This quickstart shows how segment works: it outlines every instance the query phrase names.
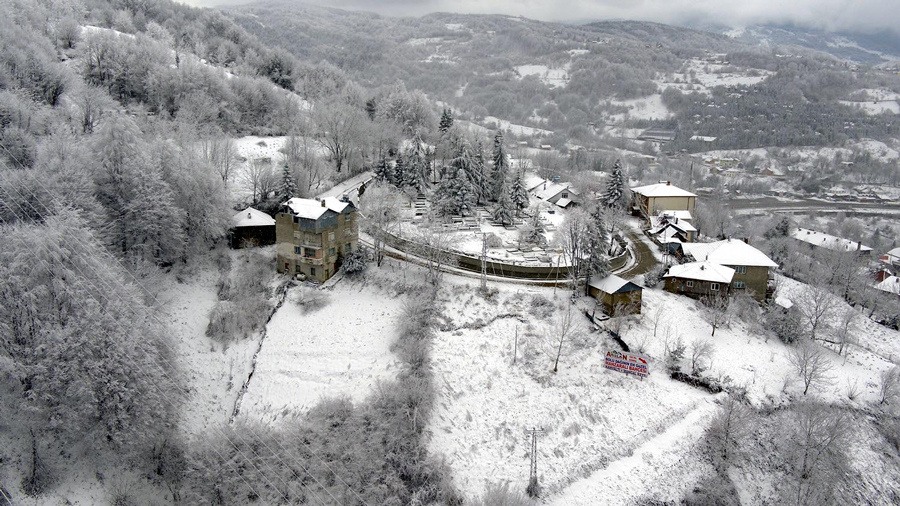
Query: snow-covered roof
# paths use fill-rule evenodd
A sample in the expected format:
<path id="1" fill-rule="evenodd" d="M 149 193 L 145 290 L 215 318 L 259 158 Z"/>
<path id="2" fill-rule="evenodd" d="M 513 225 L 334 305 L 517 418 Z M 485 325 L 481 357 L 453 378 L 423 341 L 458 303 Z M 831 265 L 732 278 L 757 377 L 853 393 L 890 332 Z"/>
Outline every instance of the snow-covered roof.
<path id="1" fill-rule="evenodd" d="M 690 139 L 691 140 L 706 142 L 714 142 L 717 138 L 718 137 L 710 136 L 693 135 Z"/>
<path id="2" fill-rule="evenodd" d="M 232 225 L 236 228 L 242 227 L 265 226 L 275 226 L 275 219 L 265 213 L 250 207 L 249 207 L 235 214 L 232 218 Z"/>
<path id="3" fill-rule="evenodd" d="M 360 186 L 367 183 L 373 179 L 375 175 L 373 171 L 365 171 L 334 186 L 330 189 L 316 196 L 316 198 L 319 199 L 331 197 L 338 198 L 344 195 L 351 195 L 351 196 L 357 192 Z"/>
<path id="4" fill-rule="evenodd" d="M 774 300 L 775 304 L 785 309 L 791 309 L 794 304 L 791 300 L 786 297 L 782 296 L 777 296 Z"/>
<path id="5" fill-rule="evenodd" d="M 565 208 L 571 204 L 573 202 L 569 199 L 565 198 L 560 198 L 562 199 L 557 200 L 556 205 L 562 208 Z"/>
<path id="6" fill-rule="evenodd" d="M 897 247 L 887 252 L 888 257 L 900 258 L 900 247 Z"/>
<path id="7" fill-rule="evenodd" d="M 658 233 L 664 229 L 670 227 L 674 227 L 683 232 L 695 232 L 698 230 L 687 221 L 674 218 L 651 217 L 649 221 L 651 225 L 650 233 L 654 234 Z"/>
<path id="8" fill-rule="evenodd" d="M 575 195 L 579 194 L 574 189 L 570 188 L 569 183 L 554 183 L 547 181 L 545 186 L 540 185 L 534 189 L 535 195 L 542 200 L 548 200 L 565 191 Z"/>
<path id="9" fill-rule="evenodd" d="M 708 261 L 702 261 L 670 266 L 668 273 L 664 277 L 674 277 L 686 279 L 705 281 L 730 284 L 735 273 L 734 269 Z"/>
<path id="10" fill-rule="evenodd" d="M 696 195 L 688 191 L 682 189 L 667 182 L 660 183 L 631 188 L 632 192 L 648 197 L 696 197 Z"/>
<path id="11" fill-rule="evenodd" d="M 527 190 L 531 191 L 535 189 L 541 185 L 546 181 L 545 179 L 533 174 L 527 174 L 524 179 L 524 183 Z"/>
<path id="12" fill-rule="evenodd" d="M 665 210 L 660 212 L 660 216 L 663 216 L 667 218 L 676 218 L 679 220 L 685 220 L 689 221 L 693 219 L 693 218 L 689 210 Z"/>
<path id="13" fill-rule="evenodd" d="M 808 229 L 800 228 L 792 232 L 792 237 L 796 239 L 810 244 L 814 246 L 822 247 L 834 251 L 844 252 L 853 251 L 871 251 L 871 248 L 860 243 L 828 234 Z"/>
<path id="14" fill-rule="evenodd" d="M 894 276 L 889 276 L 875 286 L 875 288 L 882 291 L 898 295 L 900 295 L 900 277 Z"/>
<path id="15" fill-rule="evenodd" d="M 666 226 L 660 229 L 660 231 L 655 233 L 651 231 L 651 234 L 658 235 L 657 239 L 661 244 L 677 243 L 679 244 L 683 242 L 676 236 L 680 231 L 673 227 L 669 226 Z"/>
<path id="16" fill-rule="evenodd" d="M 684 252 L 699 261 L 710 261 L 721 265 L 742 266 L 777 267 L 776 263 L 758 249 L 741 240 L 733 239 L 727 239 L 711 243 L 687 243 L 683 245 Z"/>
<path id="17" fill-rule="evenodd" d="M 348 206 L 353 205 L 348 202 L 344 202 L 332 197 L 328 197 L 322 201 L 311 199 L 293 198 L 282 204 L 289 207 L 297 217 L 316 220 L 329 210 L 340 213 Z"/>
<path id="18" fill-rule="evenodd" d="M 621 292 L 627 292 L 631 291 L 642 290 L 642 287 L 632 282 L 626 280 L 615 275 L 610 275 L 601 279 L 591 278 L 588 285 L 605 293 L 611 294 Z"/>

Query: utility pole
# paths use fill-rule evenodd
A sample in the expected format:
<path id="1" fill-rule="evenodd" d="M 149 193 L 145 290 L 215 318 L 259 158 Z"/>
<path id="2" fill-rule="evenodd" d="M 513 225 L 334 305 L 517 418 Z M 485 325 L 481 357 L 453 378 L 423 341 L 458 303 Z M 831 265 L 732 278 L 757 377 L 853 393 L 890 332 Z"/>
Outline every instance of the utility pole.
<path id="1" fill-rule="evenodd" d="M 487 244 L 487 235 L 488 234 L 484 233 L 482 243 L 481 266 L 481 288 L 482 292 L 487 292 L 487 271 L 486 266 Z"/>
<path id="2" fill-rule="evenodd" d="M 514 350 L 513 362 L 511 363 L 514 365 L 516 364 L 517 354 L 518 331 L 518 325 L 516 325 L 515 333 Z"/>
<path id="3" fill-rule="evenodd" d="M 530 436 L 530 474 L 529 483 L 526 491 L 530 497 L 537 497 L 541 491 L 538 483 L 537 470 L 537 439 L 539 435 L 543 435 L 545 431 L 542 429 L 531 428 L 533 429 L 526 429 L 525 432 L 526 436 Z"/>

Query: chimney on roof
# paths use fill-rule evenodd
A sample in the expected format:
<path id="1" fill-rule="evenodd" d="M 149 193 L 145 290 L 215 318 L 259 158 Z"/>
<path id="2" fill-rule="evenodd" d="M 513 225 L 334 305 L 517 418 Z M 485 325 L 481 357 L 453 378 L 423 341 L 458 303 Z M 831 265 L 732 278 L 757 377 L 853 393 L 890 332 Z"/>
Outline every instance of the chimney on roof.
<path id="1" fill-rule="evenodd" d="M 322 199 L 320 202 L 322 208 L 326 207 L 326 204 L 325 199 Z"/>
<path id="2" fill-rule="evenodd" d="M 671 185 L 671 182 L 670 181 L 666 181 L 666 185 L 669 186 Z"/>
<path id="3" fill-rule="evenodd" d="M 744 243 L 749 245 L 749 237 L 744 237 L 743 240 Z"/>
<path id="4" fill-rule="evenodd" d="M 705 266 L 703 265 L 701 265 L 700 268 L 700 270 L 705 270 Z"/>
<path id="5" fill-rule="evenodd" d="M 247 216 L 248 220 L 249 219 L 252 217 L 251 212 L 248 211 Z"/>
<path id="6" fill-rule="evenodd" d="M 857 251 L 861 250 L 861 242 L 858 242 L 857 245 Z"/>

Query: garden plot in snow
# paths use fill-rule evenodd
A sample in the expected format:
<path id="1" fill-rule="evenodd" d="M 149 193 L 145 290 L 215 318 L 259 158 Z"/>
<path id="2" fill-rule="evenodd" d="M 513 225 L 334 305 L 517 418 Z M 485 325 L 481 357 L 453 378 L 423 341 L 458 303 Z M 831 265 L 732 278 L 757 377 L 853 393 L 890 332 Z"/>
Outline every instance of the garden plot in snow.
<path id="1" fill-rule="evenodd" d="M 241 405 L 241 416 L 270 423 L 308 409 L 325 397 L 347 396 L 354 401 L 362 401 L 378 381 L 393 378 L 399 365 L 389 348 L 396 337 L 396 320 L 404 300 L 390 297 L 378 289 L 357 285 L 343 279 L 331 289 L 313 291 L 318 295 L 327 294 L 329 300 L 318 309 L 304 310 L 297 302 L 308 296 L 309 287 L 291 288 L 284 304 L 275 314 L 267 327 L 267 336 L 258 356 L 256 369 Z"/>

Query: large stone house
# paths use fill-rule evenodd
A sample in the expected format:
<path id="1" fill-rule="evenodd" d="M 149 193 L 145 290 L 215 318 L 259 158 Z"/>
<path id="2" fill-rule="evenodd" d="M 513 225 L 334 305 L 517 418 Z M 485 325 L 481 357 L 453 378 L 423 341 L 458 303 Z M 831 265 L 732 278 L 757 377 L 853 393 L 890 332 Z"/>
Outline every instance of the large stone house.
<path id="1" fill-rule="evenodd" d="M 323 282 L 330 278 L 339 268 L 344 257 L 358 248 L 358 236 L 357 209 L 352 203 L 330 198 L 320 200 L 293 198 L 283 204 L 282 211 L 276 217 L 276 247 L 278 272 L 294 275 L 302 274 L 308 278 Z"/>
<path id="2" fill-rule="evenodd" d="M 648 219 L 652 216 L 656 216 L 663 211 L 687 211 L 693 214 L 696 202 L 696 195 L 686 190 L 681 189 L 667 181 L 663 181 L 659 183 L 637 187 L 631 189 L 633 197 L 632 208 L 635 212 L 639 213 Z"/>
<path id="3" fill-rule="evenodd" d="M 735 239 L 727 239 L 711 243 L 687 243 L 680 245 L 684 254 L 699 262 L 709 262 L 728 267 L 735 271 L 731 283 L 731 291 L 735 293 L 746 292 L 759 301 L 769 300 L 774 295 L 774 274 L 770 271 L 778 265 L 759 250 L 744 241 Z"/>

